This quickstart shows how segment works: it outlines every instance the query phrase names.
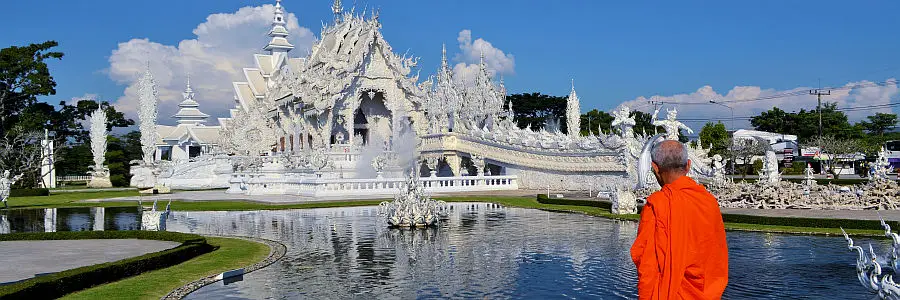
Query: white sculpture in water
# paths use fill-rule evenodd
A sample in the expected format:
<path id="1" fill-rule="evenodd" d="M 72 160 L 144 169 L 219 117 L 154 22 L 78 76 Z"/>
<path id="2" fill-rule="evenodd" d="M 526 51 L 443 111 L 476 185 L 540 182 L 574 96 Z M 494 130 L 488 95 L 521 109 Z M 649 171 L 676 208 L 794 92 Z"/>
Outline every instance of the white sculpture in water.
<path id="1" fill-rule="evenodd" d="M 92 188 L 105 188 L 112 187 L 110 179 L 109 169 L 104 164 L 107 145 L 107 117 L 106 112 L 101 108 L 99 108 L 90 115 L 90 139 L 94 165 L 92 166 L 91 179 L 87 185 Z"/>
<path id="2" fill-rule="evenodd" d="M 4 208 L 8 208 L 7 201 L 10 195 L 11 185 L 18 181 L 24 175 L 20 174 L 10 178 L 10 174 L 9 170 L 4 170 L 0 179 L 0 201 L 2 201 L 4 205 Z"/>
<path id="3" fill-rule="evenodd" d="M 379 214 L 385 217 L 389 226 L 394 227 L 423 227 L 436 225 L 440 217 L 446 217 L 448 208 L 445 202 L 431 199 L 425 192 L 424 188 L 420 182 L 414 168 L 413 168 L 399 194 L 395 196 L 394 200 L 382 202 L 379 207 Z"/>
<path id="4" fill-rule="evenodd" d="M 680 129 L 684 129 L 688 134 L 692 134 L 694 132 L 689 127 L 682 123 L 677 120 L 677 109 L 673 108 L 672 110 L 667 110 L 667 118 L 664 120 L 656 120 L 656 116 L 659 114 L 659 109 L 656 110 L 653 115 L 654 119 L 652 123 L 655 126 L 661 126 L 665 129 L 666 133 L 666 139 L 671 140 L 678 140 L 679 132 Z"/>

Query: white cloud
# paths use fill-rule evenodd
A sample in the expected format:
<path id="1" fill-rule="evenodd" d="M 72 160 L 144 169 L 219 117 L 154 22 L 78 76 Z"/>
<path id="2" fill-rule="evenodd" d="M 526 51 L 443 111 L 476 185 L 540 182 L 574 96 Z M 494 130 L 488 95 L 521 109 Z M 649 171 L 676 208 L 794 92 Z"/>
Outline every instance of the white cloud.
<path id="1" fill-rule="evenodd" d="M 486 66 L 489 73 L 495 77 L 499 74 L 502 75 L 514 75 L 515 61 L 512 54 L 507 54 L 503 51 L 495 47 L 489 42 L 481 38 L 479 38 L 473 41 L 471 30 L 465 29 L 460 31 L 457 40 L 459 44 L 460 53 L 456 55 L 455 60 L 459 62 L 453 67 L 454 75 L 459 79 L 470 83 L 474 81 L 475 76 L 479 70 L 479 65 L 482 53 L 483 53 Z"/>
<path id="2" fill-rule="evenodd" d="M 787 112 L 797 111 L 801 109 L 814 110 L 817 104 L 817 97 L 807 94 L 811 87 L 799 87 L 787 90 L 764 89 L 757 86 L 736 86 L 723 95 L 717 92 L 710 86 L 703 86 L 693 93 L 664 96 L 657 95 L 649 98 L 643 96 L 620 104 L 626 105 L 634 109 L 652 113 L 654 106 L 648 102 L 654 100 L 665 102 L 684 103 L 706 103 L 710 100 L 722 101 L 733 108 L 735 117 L 734 128 L 749 128 L 749 121 L 745 117 L 753 116 L 776 107 Z M 846 83 L 843 90 L 831 90 L 831 95 L 822 97 L 823 102 L 836 102 L 839 109 L 844 108 L 889 104 L 891 97 L 897 96 L 900 92 L 896 83 L 881 85 L 877 85 L 870 81 L 859 81 Z M 663 118 L 665 110 L 676 106 L 679 119 L 722 119 L 723 123 L 730 127 L 731 110 L 725 107 L 713 104 L 697 105 L 673 104 L 664 104 L 659 117 Z M 845 112 L 851 122 L 862 120 L 867 116 L 880 112 L 885 113 L 892 113 L 890 106 L 876 109 L 849 111 Z M 740 102 L 744 100 L 788 94 L 793 92 L 797 93 L 790 96 L 764 100 Z M 697 131 L 706 121 L 691 121 L 685 123 Z M 893 78 L 887 82 L 896 82 Z"/>
<path id="3" fill-rule="evenodd" d="M 138 92 L 137 81 L 145 69 L 148 61 L 159 88 L 160 100 L 160 123 L 174 123 L 170 116 L 177 112 L 177 104 L 181 101 L 187 73 L 191 73 L 191 82 L 201 109 L 213 118 L 227 115 L 227 110 L 233 106 L 233 94 L 231 82 L 242 80 L 242 67 L 254 67 L 252 53 L 262 53 L 262 49 L 269 39 L 266 34 L 270 28 L 275 6 L 268 4 L 257 7 L 244 7 L 233 13 L 222 13 L 209 15 L 204 23 L 199 24 L 193 31 L 197 38 L 182 40 L 176 45 L 165 45 L 145 39 L 134 39 L 119 44 L 109 58 L 110 66 L 108 71 L 110 78 L 118 83 L 127 85 L 124 94 L 116 101 L 116 108 L 135 118 L 138 104 Z M 292 56 L 305 55 L 316 38 L 308 28 L 300 27 L 296 15 L 287 13 L 287 28 L 291 33 L 289 39 L 295 46 Z"/>

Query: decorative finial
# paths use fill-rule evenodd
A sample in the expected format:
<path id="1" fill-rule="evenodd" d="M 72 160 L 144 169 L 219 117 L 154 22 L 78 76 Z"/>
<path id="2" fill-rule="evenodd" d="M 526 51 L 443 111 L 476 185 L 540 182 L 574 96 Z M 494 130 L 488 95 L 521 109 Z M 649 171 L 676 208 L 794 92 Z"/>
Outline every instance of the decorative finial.
<path id="1" fill-rule="evenodd" d="M 575 90 L 574 83 L 574 78 L 572 78 L 571 81 L 572 90 L 574 91 Z"/>
<path id="2" fill-rule="evenodd" d="M 332 10 L 335 16 L 336 21 L 342 13 L 343 11 L 341 0 L 334 0 L 332 8 Z"/>

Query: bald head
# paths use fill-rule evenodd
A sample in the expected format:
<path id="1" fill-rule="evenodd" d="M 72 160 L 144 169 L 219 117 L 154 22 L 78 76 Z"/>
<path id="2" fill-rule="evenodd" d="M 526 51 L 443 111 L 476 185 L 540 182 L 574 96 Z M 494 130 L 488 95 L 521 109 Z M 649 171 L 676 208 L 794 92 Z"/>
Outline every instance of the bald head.
<path id="1" fill-rule="evenodd" d="M 651 150 L 651 156 L 652 162 L 656 164 L 659 169 L 659 172 L 668 172 L 672 171 L 679 172 L 686 172 L 688 165 L 688 153 L 685 145 L 678 141 L 670 140 L 666 140 L 654 145 Z"/>

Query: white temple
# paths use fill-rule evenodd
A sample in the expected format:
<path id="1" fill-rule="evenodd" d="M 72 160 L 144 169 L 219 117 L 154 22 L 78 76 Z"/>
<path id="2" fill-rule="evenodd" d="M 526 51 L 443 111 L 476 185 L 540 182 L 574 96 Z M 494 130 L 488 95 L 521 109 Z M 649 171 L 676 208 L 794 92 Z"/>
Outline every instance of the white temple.
<path id="1" fill-rule="evenodd" d="M 185 91 L 177 126 L 159 126 L 157 161 L 169 150 L 171 161 L 188 160 L 178 164 L 162 164 L 158 173 L 161 182 L 174 188 L 203 188 L 228 187 L 228 193 L 263 194 L 287 194 L 308 196 L 375 195 L 393 195 L 405 181 L 402 171 L 417 166 L 422 183 L 429 192 L 443 192 L 529 188 L 533 189 L 614 191 L 633 186 L 636 173 L 633 165 L 647 136 L 636 136 L 631 128 L 635 123 L 628 109 L 615 115 L 619 134 L 580 136 L 580 103 L 573 85 L 567 101 L 567 124 L 570 134 L 563 134 L 557 122 L 540 130 L 522 129 L 516 126 L 511 102 L 505 110 L 506 91 L 502 80 L 495 82 L 482 59 L 472 85 L 455 79 L 444 49 L 440 68 L 435 76 L 421 81 L 414 71 L 418 58 L 395 54 L 382 34 L 377 12 L 368 17 L 343 11 L 338 0 L 332 7 L 334 22 L 325 25 L 318 40 L 305 57 L 291 57 L 293 46 L 288 42 L 284 8 L 278 0 L 264 53 L 254 55 L 254 65 L 243 69 L 244 81 L 233 83 L 235 105 L 229 118 L 220 119 L 220 126 L 203 126 L 208 116 L 199 111 L 189 85 Z M 704 175 L 703 164 L 697 164 L 695 174 Z M 701 148 L 691 155 L 705 155 Z"/>

